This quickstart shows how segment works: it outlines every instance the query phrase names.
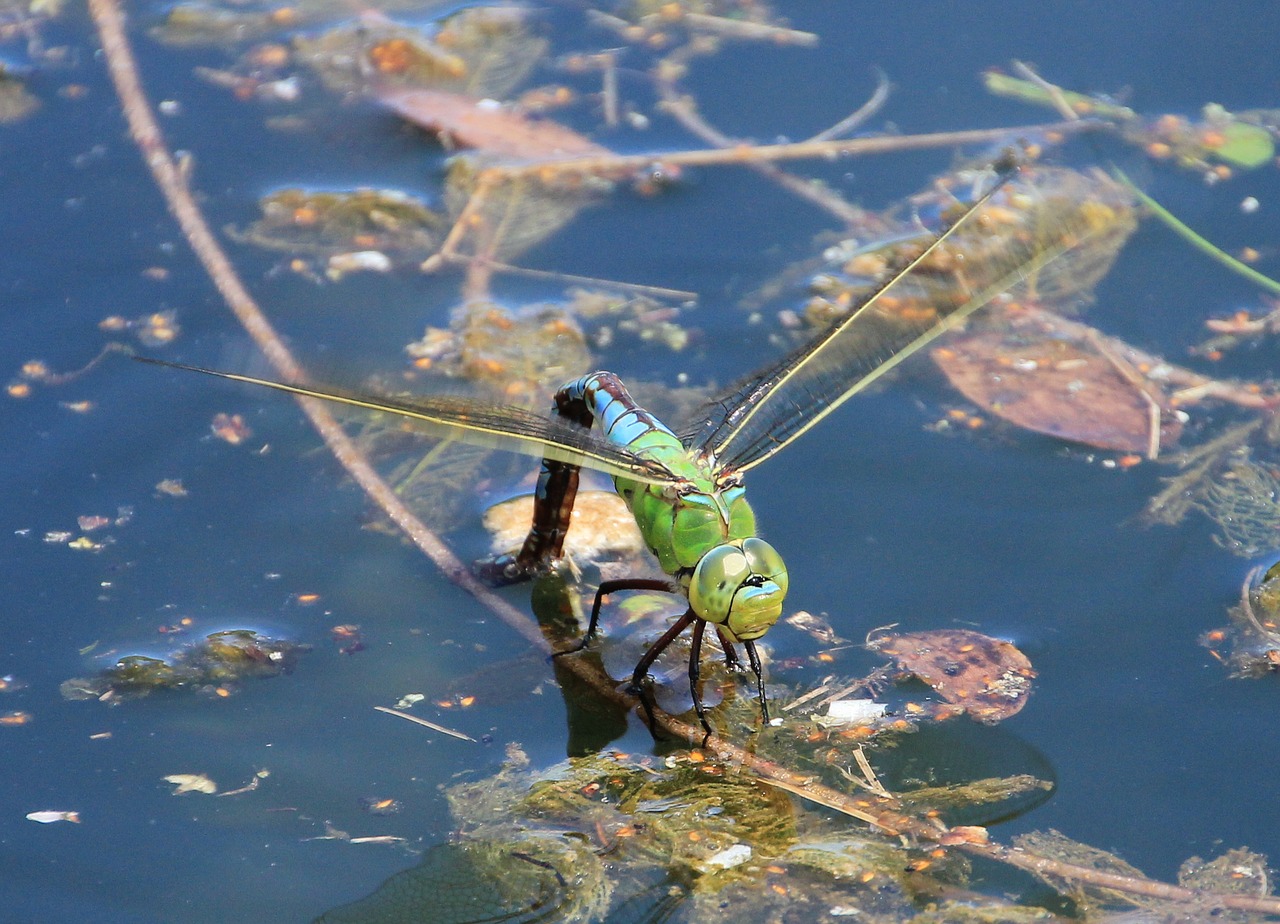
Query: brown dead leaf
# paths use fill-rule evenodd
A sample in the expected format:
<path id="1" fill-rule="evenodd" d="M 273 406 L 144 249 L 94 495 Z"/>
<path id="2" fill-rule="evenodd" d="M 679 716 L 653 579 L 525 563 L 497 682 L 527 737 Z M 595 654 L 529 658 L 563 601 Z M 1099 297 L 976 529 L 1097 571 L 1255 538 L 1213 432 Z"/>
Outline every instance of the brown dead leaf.
<path id="1" fill-rule="evenodd" d="M 1012 340 L 997 332 L 983 332 L 934 350 L 932 357 L 954 387 L 976 405 L 1018 426 L 1058 438 L 1123 452 L 1146 452 L 1151 444 L 1152 400 L 1160 410 L 1160 447 L 1166 447 L 1176 442 L 1182 429 L 1164 394 L 1153 383 L 1131 380 L 1110 360 L 1089 345 L 1056 338 Z"/>
<path id="2" fill-rule="evenodd" d="M 376 98 L 385 106 L 412 123 L 438 134 L 446 145 L 474 149 L 503 158 L 529 161 L 559 159 L 582 156 L 609 156 L 610 151 L 565 126 L 548 119 L 533 119 L 498 102 L 439 90 L 383 87 L 375 91 Z"/>
<path id="3" fill-rule="evenodd" d="M 1027 658 L 1011 643 L 968 630 L 938 630 L 926 632 L 885 635 L 868 640 L 868 648 L 894 658 L 901 669 L 917 677 L 946 701 L 962 707 L 969 715 L 980 721 L 993 724 L 1016 714 L 1025 704 L 1035 672 Z"/>

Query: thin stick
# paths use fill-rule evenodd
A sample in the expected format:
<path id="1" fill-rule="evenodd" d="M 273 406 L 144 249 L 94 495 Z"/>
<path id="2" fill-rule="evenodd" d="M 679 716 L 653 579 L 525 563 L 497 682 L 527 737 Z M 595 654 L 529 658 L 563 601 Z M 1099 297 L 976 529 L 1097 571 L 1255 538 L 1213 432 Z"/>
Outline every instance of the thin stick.
<path id="1" fill-rule="evenodd" d="M 819 37 L 814 33 L 761 23 L 752 22 L 720 16 L 688 12 L 679 17 L 692 28 L 712 32 L 726 37 L 750 40 L 768 40 L 780 43 L 804 46 L 812 46 L 818 43 Z"/>
<path id="2" fill-rule="evenodd" d="M 1148 459 L 1153 461 L 1159 457 L 1161 436 L 1162 406 L 1150 392 L 1152 384 L 1128 363 L 1116 355 L 1107 345 L 1099 332 L 1095 331 L 1088 337 L 1089 341 L 1103 358 L 1144 400 L 1147 409 L 1148 425 L 1148 445 L 1146 455 Z"/>
<path id="3" fill-rule="evenodd" d="M 407 720 L 461 740 L 477 743 L 476 739 L 465 734 L 434 723 L 430 721 L 393 708 L 381 706 L 374 706 L 375 710 Z"/>
<path id="4" fill-rule="evenodd" d="M 702 166 L 744 164 L 810 159 L 827 159 L 971 145 L 987 145 L 1018 138 L 1052 133 L 1071 134 L 1111 129 L 1110 125 L 1101 121 L 1079 120 L 1078 121 L 907 135 L 797 142 L 771 145 L 742 145 L 728 149 L 644 153 L 631 155 L 590 155 L 556 160 L 542 159 L 525 163 L 489 167 L 508 176 L 531 174 L 544 177 L 549 173 L 569 173 L 622 174 L 645 168 L 656 162 L 681 166 Z"/>
<path id="5" fill-rule="evenodd" d="M 297 378 L 301 371 L 239 279 L 212 234 L 165 145 L 140 84 L 116 0 L 89 0 L 89 10 L 98 30 L 108 68 L 134 140 L 190 244 L 236 316 L 282 377 Z M 299 403 L 339 462 L 384 512 L 440 569 L 444 576 L 471 594 L 517 632 L 543 651 L 550 648 L 538 627 L 522 613 L 482 585 L 439 539 L 408 511 L 341 430 L 321 402 L 302 398 Z M 936 841 L 942 832 L 924 820 L 904 815 L 876 796 L 855 799 L 760 757 L 713 735 L 705 745 L 717 758 L 748 768 L 764 781 L 888 831 L 909 833 L 923 840 Z M 1149 880 L 1077 866 L 994 844 L 964 843 L 958 848 L 1024 869 L 1129 892 L 1271 914 L 1280 914 L 1280 899 L 1199 892 Z M 634 711 L 639 701 L 615 689 L 609 677 L 591 667 L 592 658 L 561 659 L 563 666 L 592 686 L 599 695 Z M 655 709 L 656 720 L 667 733 L 698 746 L 706 737 L 703 731 Z"/>

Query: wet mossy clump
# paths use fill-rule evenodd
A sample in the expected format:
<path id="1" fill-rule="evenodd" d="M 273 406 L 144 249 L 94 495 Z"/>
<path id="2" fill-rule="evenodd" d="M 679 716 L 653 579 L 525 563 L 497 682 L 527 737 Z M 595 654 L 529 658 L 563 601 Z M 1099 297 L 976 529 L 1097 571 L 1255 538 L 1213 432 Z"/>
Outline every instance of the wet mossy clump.
<path id="1" fill-rule="evenodd" d="M 110 700 L 121 698 L 144 696 L 159 690 L 192 691 L 224 696 L 243 680 L 290 673 L 301 654 L 310 650 L 310 646 L 264 636 L 251 630 L 238 629 L 217 632 L 196 643 L 180 649 L 167 658 L 138 655 L 125 656 L 93 678 L 72 678 L 60 685 L 64 698 Z"/>

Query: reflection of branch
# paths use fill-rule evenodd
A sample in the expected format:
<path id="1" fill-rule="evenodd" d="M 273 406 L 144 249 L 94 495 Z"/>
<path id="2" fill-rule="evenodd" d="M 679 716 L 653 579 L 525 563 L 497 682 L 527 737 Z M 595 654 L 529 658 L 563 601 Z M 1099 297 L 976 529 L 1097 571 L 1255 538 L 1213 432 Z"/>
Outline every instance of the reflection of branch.
<path id="1" fill-rule="evenodd" d="M 705 120 L 691 97 L 679 93 L 674 76 L 683 71 L 682 61 L 677 58 L 682 52 L 677 53 L 655 69 L 654 75 L 663 108 L 689 131 L 704 142 L 723 149 L 740 147 L 745 142 L 728 137 Z M 816 184 L 808 179 L 788 173 L 771 163 L 761 161 L 749 164 L 756 171 L 773 180 L 796 196 L 808 200 L 850 226 L 863 217 L 863 211 L 851 205 L 836 193 Z M 888 94 L 888 83 L 881 73 L 881 80 L 873 96 L 853 114 L 809 141 L 825 141 L 851 129 L 850 124 L 859 124 L 877 110 Z M 686 52 L 696 46 L 690 45 L 681 50 Z"/>
<path id="2" fill-rule="evenodd" d="M 198 208 L 160 132 L 141 87 L 116 0 L 89 0 L 89 9 L 99 32 L 103 51 L 132 136 L 189 243 L 235 315 L 281 377 L 296 380 L 302 371 L 243 285 Z M 480 583 L 444 544 L 402 504 L 320 402 L 301 398 L 299 402 L 335 457 L 375 504 L 435 563 L 442 573 L 540 650 L 550 649 L 539 628 L 524 614 Z M 798 774 L 715 736 L 707 740 L 706 748 L 722 760 L 741 765 L 775 785 L 887 831 L 908 834 L 932 842 L 944 839 L 948 831 L 925 819 L 900 814 L 892 800 L 866 794 L 855 798 L 818 784 L 811 776 Z M 1032 871 L 1134 893 L 1280 915 L 1280 899 L 1204 893 L 1153 881 L 1081 867 L 998 845 L 965 841 L 958 848 Z M 634 711 L 636 699 L 617 690 L 610 678 L 592 667 L 590 658 L 565 658 L 560 664 L 590 685 L 599 696 Z M 703 731 L 655 709 L 656 720 L 667 733 L 695 744 L 704 741 Z"/>

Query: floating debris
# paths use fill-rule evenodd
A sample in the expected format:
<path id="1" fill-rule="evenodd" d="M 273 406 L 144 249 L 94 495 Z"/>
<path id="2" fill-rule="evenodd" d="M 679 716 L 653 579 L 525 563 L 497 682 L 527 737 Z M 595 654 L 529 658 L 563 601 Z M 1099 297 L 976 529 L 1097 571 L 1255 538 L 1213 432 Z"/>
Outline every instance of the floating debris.
<path id="1" fill-rule="evenodd" d="M 1209 631 L 1200 637 L 1201 644 L 1210 649 L 1214 656 L 1231 668 L 1233 678 L 1256 678 L 1280 671 L 1280 567 L 1274 565 L 1263 574 L 1261 568 L 1252 569 L 1243 585 L 1239 604 L 1228 611 L 1230 625 Z"/>
<path id="2" fill-rule="evenodd" d="M 229 415 L 225 413 L 218 413 L 211 422 L 211 431 L 215 437 L 231 445 L 240 445 L 252 436 L 252 430 L 245 422 L 241 415 Z"/>
<path id="3" fill-rule="evenodd" d="M 164 659 L 141 655 L 126 656 L 96 677 L 67 680 L 60 687 L 66 699 L 98 699 L 106 701 L 124 697 L 144 696 L 158 690 L 194 690 L 221 696 L 230 695 L 229 686 L 247 679 L 274 676 L 291 672 L 301 654 L 310 650 L 309 646 L 268 638 L 250 630 L 230 630 L 212 634 Z"/>
<path id="4" fill-rule="evenodd" d="M 1011 643 L 968 630 L 935 630 L 927 632 L 879 635 L 868 639 L 867 648 L 894 658 L 900 669 L 926 683 L 947 702 L 956 706 L 978 721 L 994 724 L 1019 712 L 1026 703 L 1035 673 L 1028 659 Z"/>
<path id="5" fill-rule="evenodd" d="M 360 800 L 362 808 L 368 813 L 373 815 L 382 816 L 397 814 L 403 810 L 403 803 L 396 799 L 387 797 L 367 797 Z"/>
<path id="6" fill-rule="evenodd" d="M 25 817 L 29 820 L 44 824 L 62 822 L 81 823 L 81 818 L 78 811 L 55 810 L 43 810 L 28 813 Z"/>
<path id="7" fill-rule="evenodd" d="M 988 331 L 951 341 L 930 354 L 953 386 L 982 409 L 1020 427 L 1054 437 L 1119 452 L 1140 452 L 1155 457 L 1160 449 L 1176 444 L 1183 426 L 1162 386 L 1103 350 L 1098 339 L 1093 342 L 1070 342 L 1059 335 L 1037 338 L 1034 331 L 1016 328 L 1010 331 Z"/>
<path id="8" fill-rule="evenodd" d="M 188 496 L 188 492 L 180 479 L 164 479 L 155 485 L 155 490 L 158 495 L 178 498 Z"/>
<path id="9" fill-rule="evenodd" d="M 528 12 L 514 5 L 466 8 L 424 28 L 380 18 L 365 17 L 342 24 L 318 36 L 295 35 L 293 42 L 297 60 L 315 70 L 327 88 L 340 93 L 367 91 L 371 85 L 426 88 L 493 98 L 504 98 L 544 58 L 549 42 L 530 33 L 526 26 Z"/>
<path id="10" fill-rule="evenodd" d="M 403 118 L 438 135 L 442 144 L 449 148 L 470 148 L 494 158 L 515 162 L 609 156 L 611 151 L 569 128 L 551 120 L 530 118 L 513 106 L 506 106 L 490 98 L 479 99 L 461 94 L 425 89 L 387 89 L 376 94 L 381 103 Z"/>
<path id="11" fill-rule="evenodd" d="M 163 777 L 164 781 L 174 785 L 173 796 L 182 795 L 193 792 L 211 795 L 217 793 L 218 788 L 215 782 L 206 775 L 202 774 L 174 774 Z"/>
<path id="12" fill-rule="evenodd" d="M 258 202 L 263 217 L 243 230 L 228 228 L 227 233 L 239 242 L 270 250 L 325 256 L 337 277 L 358 270 L 389 271 L 397 258 L 416 263 L 438 247 L 450 221 L 430 208 L 422 200 L 398 190 L 365 188 L 343 191 L 290 188 L 269 193 Z M 378 254 L 375 258 L 358 254 Z"/>

